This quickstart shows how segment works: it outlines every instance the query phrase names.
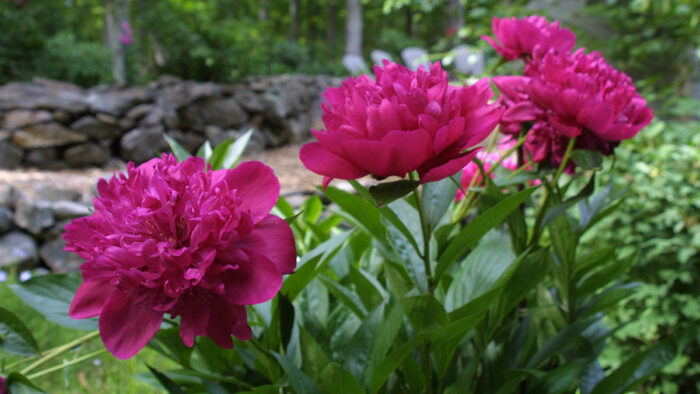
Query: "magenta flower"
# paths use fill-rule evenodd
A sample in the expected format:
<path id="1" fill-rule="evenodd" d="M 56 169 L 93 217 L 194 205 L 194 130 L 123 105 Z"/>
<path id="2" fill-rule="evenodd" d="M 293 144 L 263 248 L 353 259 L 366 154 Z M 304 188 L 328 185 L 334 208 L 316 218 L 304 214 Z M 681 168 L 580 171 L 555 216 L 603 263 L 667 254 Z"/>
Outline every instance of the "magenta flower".
<path id="1" fill-rule="evenodd" d="M 499 142 L 497 150 L 494 152 L 487 153 L 484 151 L 479 151 L 476 156 L 482 163 L 485 172 L 490 171 L 494 165 L 498 162 L 505 153 L 516 144 L 517 140 L 513 139 L 509 137 L 505 137 Z M 485 185 L 479 167 L 475 161 L 471 161 L 462 169 L 461 182 L 462 189 L 466 190 L 471 187 L 477 187 Z M 512 171 L 517 169 L 517 160 L 513 154 L 501 160 L 500 166 Z M 460 201 L 464 196 L 463 190 L 457 190 L 455 200 Z M 493 180 L 495 174 L 491 172 L 490 176 Z"/>
<path id="2" fill-rule="evenodd" d="M 300 158 L 307 169 L 325 176 L 324 187 L 333 178 L 354 179 L 370 174 L 379 178 L 394 176 L 404 177 L 409 172 L 418 171 L 421 183 L 431 182 L 453 175 L 473 159 L 477 152 L 475 146 L 491 133 L 498 121 L 501 111 L 496 105 L 489 105 L 488 100 L 493 95 L 487 80 L 483 80 L 471 86 L 451 86 L 439 62 L 435 63 L 426 71 L 422 66 L 415 72 L 403 66 L 385 61 L 383 68 L 374 66 L 376 82 L 366 76 L 347 79 L 339 88 L 328 88 L 323 94 L 327 102 L 323 107 L 326 131 L 311 130 L 318 140 L 301 147 Z"/>
<path id="3" fill-rule="evenodd" d="M 7 394 L 8 392 L 5 382 L 4 378 L 0 375 L 0 394 Z"/>
<path id="4" fill-rule="evenodd" d="M 121 32 L 119 38 L 120 41 L 123 45 L 127 46 L 132 44 L 134 40 L 133 37 L 133 31 L 128 21 L 125 21 L 121 23 Z"/>
<path id="5" fill-rule="evenodd" d="M 206 335 L 223 348 L 233 347 L 232 335 L 244 341 L 252 337 L 244 306 L 264 302 L 274 297 L 280 288 L 283 274 L 292 273 L 296 264 L 296 250 L 292 231 L 285 221 L 269 213 L 277 201 L 280 186 L 271 169 L 259 162 L 246 162 L 231 170 L 207 171 L 202 158 L 192 157 L 179 164 L 173 155 L 165 155 L 136 167 L 130 162 L 126 173 L 98 183 L 99 196 L 94 199 L 95 211 L 91 216 L 75 220 L 65 228 L 66 250 L 76 253 L 87 261 L 81 266 L 83 281 L 75 296 L 68 314 L 77 319 L 99 316 L 100 335 L 107 349 L 118 358 L 126 359 L 136 354 L 157 332 L 166 313 L 174 317 L 180 316 L 180 337 L 187 346 L 193 346 L 195 336 Z"/>
<path id="6" fill-rule="evenodd" d="M 551 23 L 544 17 L 533 15 L 521 19 L 515 18 L 501 18 L 493 17 L 492 22 L 492 27 L 496 40 L 488 36 L 480 37 L 488 42 L 492 47 L 508 61 L 520 58 L 536 58 L 552 49 L 562 53 L 568 53 L 574 48 L 576 37 L 570 29 L 560 28 L 558 20 Z"/>
<path id="7" fill-rule="evenodd" d="M 525 145 L 535 162 L 550 161 L 553 166 L 559 166 L 570 139 L 576 137 L 574 148 L 596 150 L 605 155 L 612 154 L 619 141 L 633 137 L 653 119 L 653 112 L 639 94 L 628 76 L 608 65 L 598 52 L 586 53 L 579 50 L 571 54 L 549 52 L 540 59 L 531 61 L 526 65 L 524 77 L 495 77 L 494 82 L 502 92 L 498 102 L 505 108 L 500 127 L 505 133 L 516 134 L 521 132 L 524 123 L 531 123 L 532 127 L 528 133 Z M 573 170 L 574 166 L 572 162 L 566 167 L 569 172 Z"/>

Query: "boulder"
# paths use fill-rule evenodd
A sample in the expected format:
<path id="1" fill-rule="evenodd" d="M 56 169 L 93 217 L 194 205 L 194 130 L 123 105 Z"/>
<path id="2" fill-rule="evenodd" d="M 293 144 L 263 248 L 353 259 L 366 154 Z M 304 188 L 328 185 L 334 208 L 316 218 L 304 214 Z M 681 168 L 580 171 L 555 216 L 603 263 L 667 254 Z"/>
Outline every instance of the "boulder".
<path id="1" fill-rule="evenodd" d="M 166 133 L 173 138 L 185 148 L 188 152 L 192 153 L 196 152 L 201 145 L 205 142 L 205 138 L 202 135 L 193 133 L 188 133 L 177 130 L 171 130 Z"/>
<path id="2" fill-rule="evenodd" d="M 113 123 L 110 123 L 96 117 L 90 115 L 86 115 L 70 125 L 70 129 L 91 139 L 96 140 L 114 139 L 119 137 L 122 133 L 122 132 L 118 125 Z"/>
<path id="3" fill-rule="evenodd" d="M 147 127 L 132 129 L 122 137 L 120 142 L 121 150 L 121 157 L 126 160 L 138 163 L 142 163 L 150 159 L 155 157 L 161 153 L 168 150 L 168 146 L 164 138 L 164 132 L 162 127 Z"/>
<path id="4" fill-rule="evenodd" d="M 23 150 L 9 140 L 4 140 L 0 139 L 0 168 L 6 169 L 10 169 L 18 167 L 22 161 L 24 153 Z"/>
<path id="5" fill-rule="evenodd" d="M 130 109 L 126 114 L 125 118 L 134 120 L 138 120 L 142 118 L 154 110 L 156 106 L 152 104 L 140 104 Z"/>
<path id="6" fill-rule="evenodd" d="M 86 96 L 83 90 L 68 84 L 47 84 L 25 83 L 11 83 L 0 87 L 0 109 L 40 109 L 59 110 L 71 113 L 79 113 L 86 111 Z"/>
<path id="7" fill-rule="evenodd" d="M 56 163 L 58 156 L 58 149 L 51 147 L 47 148 L 41 148 L 28 150 L 25 155 L 24 159 L 24 163 L 33 166 L 40 168 L 55 168 L 57 163 Z"/>
<path id="8" fill-rule="evenodd" d="M 38 254 L 37 245 L 33 238 L 19 231 L 14 231 L 0 237 L 0 268 L 11 267 L 16 267 L 20 270 L 30 269 L 37 265 L 38 261 Z"/>
<path id="9" fill-rule="evenodd" d="M 31 125 L 15 132 L 12 136 L 12 140 L 15 144 L 24 149 L 44 148 L 49 147 L 62 146 L 86 141 L 86 136 L 71 131 L 56 122 L 51 122 L 47 123 Z"/>
<path id="10" fill-rule="evenodd" d="M 2 127 L 5 129 L 10 130 L 37 123 L 47 122 L 53 119 L 52 115 L 49 111 L 41 110 L 23 110 L 12 110 L 4 114 L 2 123 Z"/>
<path id="11" fill-rule="evenodd" d="M 37 205 L 50 209 L 54 217 L 59 220 L 66 219 L 73 219 L 81 217 L 88 216 L 92 213 L 89 205 L 81 202 L 66 200 L 60 200 L 62 201 L 46 202 L 41 202 Z"/>
<path id="12" fill-rule="evenodd" d="M 219 85 L 212 83 L 202 83 L 189 81 L 170 84 L 161 88 L 156 99 L 157 104 L 164 108 L 178 109 L 195 101 L 205 97 L 211 97 L 220 96 L 222 89 Z"/>
<path id="13" fill-rule="evenodd" d="M 74 253 L 64 251 L 65 243 L 62 238 L 58 238 L 45 243 L 40 247 L 39 252 L 41 258 L 51 270 L 54 273 L 64 273 L 78 271 L 80 266 L 84 261 L 81 257 Z"/>
<path id="14" fill-rule="evenodd" d="M 124 88 L 97 88 L 90 92 L 86 101 L 91 111 L 103 113 L 115 116 L 119 116 L 130 108 L 138 104 L 152 99 L 151 92 L 145 87 L 136 86 Z"/>
<path id="15" fill-rule="evenodd" d="M 241 87 L 236 88 L 233 92 L 233 96 L 240 105 L 244 108 L 250 112 L 262 112 L 266 109 L 265 103 L 260 96 L 255 93 L 251 90 L 245 87 Z"/>
<path id="16" fill-rule="evenodd" d="M 226 128 L 239 126 L 245 123 L 248 118 L 247 114 L 234 98 L 219 98 L 212 97 L 202 99 L 184 108 L 181 114 L 181 119 L 184 125 L 199 131 L 204 131 L 206 127 L 211 125 Z"/>
<path id="17" fill-rule="evenodd" d="M 0 206 L 3 206 L 12 209 L 14 208 L 15 202 L 20 192 L 13 186 L 8 184 L 0 184 Z"/>
<path id="18" fill-rule="evenodd" d="M 20 199 L 15 206 L 14 221 L 17 226 L 35 235 L 39 235 L 45 230 L 53 226 L 55 222 L 53 214 L 50 208 L 38 205 L 34 202 L 23 199 Z"/>
<path id="19" fill-rule="evenodd" d="M 59 189 L 45 184 L 41 184 L 35 187 L 35 194 L 38 200 L 43 201 L 51 202 L 68 200 L 69 201 L 76 201 L 80 200 L 81 196 L 80 192 L 75 190 Z"/>
<path id="20" fill-rule="evenodd" d="M 109 160 L 111 153 L 109 148 L 93 143 L 85 143 L 67 149 L 64 153 L 64 159 L 67 164 L 72 167 L 77 168 L 92 166 L 102 166 Z"/>
<path id="21" fill-rule="evenodd" d="M 4 206 L 0 205 L 0 235 L 4 234 L 11 230 L 13 226 L 13 212 L 8 208 Z"/>

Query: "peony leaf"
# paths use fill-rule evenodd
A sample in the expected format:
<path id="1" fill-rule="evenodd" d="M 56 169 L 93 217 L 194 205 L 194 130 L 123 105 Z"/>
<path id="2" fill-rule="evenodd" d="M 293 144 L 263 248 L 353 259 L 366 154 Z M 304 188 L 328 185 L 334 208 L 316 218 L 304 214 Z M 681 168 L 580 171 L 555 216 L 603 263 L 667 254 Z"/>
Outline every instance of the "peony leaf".
<path id="1" fill-rule="evenodd" d="M 22 283 L 8 285 L 23 302 L 39 312 L 48 320 L 65 327 L 84 330 L 96 330 L 98 326 L 96 318 L 75 320 L 68 316 L 68 311 L 73 298 L 82 280 L 79 273 L 72 273 L 70 274 L 57 274 L 38 276 Z"/>
<path id="2" fill-rule="evenodd" d="M 603 160 L 603 156 L 599 151 L 591 150 L 586 150 L 581 149 L 577 150 L 574 150 L 571 155 L 572 160 L 580 167 L 584 169 L 591 170 L 597 170 L 602 168 Z"/>
<path id="3" fill-rule="evenodd" d="M 422 205 L 429 231 L 437 227 L 450 205 L 454 200 L 458 185 L 461 178 L 461 172 L 456 173 L 458 174 L 443 179 L 439 181 L 425 184 L 422 189 Z"/>
<path id="4" fill-rule="evenodd" d="M 184 161 L 191 156 L 189 152 L 173 138 L 166 134 L 164 137 L 170 148 L 177 159 L 180 162 Z"/>
<path id="5" fill-rule="evenodd" d="M 46 393 L 32 383 L 28 378 L 21 374 L 16 372 L 12 372 L 7 376 L 7 380 L 5 383 L 8 389 L 7 393 L 18 394 L 41 394 Z"/>
<path id="6" fill-rule="evenodd" d="M 305 374 L 288 358 L 275 352 L 271 352 L 280 365 L 285 371 L 291 385 L 295 392 L 299 393 L 318 394 L 322 393 L 313 381 Z"/>
<path id="7" fill-rule="evenodd" d="M 378 205 L 376 206 L 383 206 L 406 195 L 414 190 L 419 186 L 420 182 L 415 180 L 409 180 L 403 179 L 397 181 L 380 183 L 369 188 L 369 192 Z"/>
<path id="8" fill-rule="evenodd" d="M 39 355 L 40 351 L 38 345 L 29 328 L 12 312 L 0 307 L 0 348 L 10 353 L 25 356 L 34 356 Z"/>

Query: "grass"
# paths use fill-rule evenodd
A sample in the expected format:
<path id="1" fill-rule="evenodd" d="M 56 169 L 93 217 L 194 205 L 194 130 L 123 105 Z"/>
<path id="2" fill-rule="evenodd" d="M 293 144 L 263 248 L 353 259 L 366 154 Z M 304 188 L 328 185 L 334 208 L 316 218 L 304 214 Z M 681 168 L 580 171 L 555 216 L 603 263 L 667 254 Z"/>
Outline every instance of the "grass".
<path id="1" fill-rule="evenodd" d="M 104 353 L 80 363 L 36 378 L 33 383 L 48 393 L 110 393 L 129 394 L 156 393 L 163 392 L 136 377 L 141 373 L 148 373 L 147 364 L 163 369 L 175 365 L 150 348 L 145 348 L 134 357 L 128 360 L 118 360 L 108 353 Z M 42 351 L 62 345 L 87 334 L 87 332 L 65 328 L 45 320 L 42 315 L 25 305 L 9 288 L 6 283 L 0 283 L 0 306 L 13 312 L 30 328 Z M 36 373 L 83 355 L 105 349 L 98 336 L 75 350 L 67 352 L 57 358 L 32 370 L 29 374 Z M 7 371 L 5 367 L 24 358 L 0 350 L 0 369 L 5 376 L 12 371 L 18 371 L 25 367 L 28 363 Z"/>

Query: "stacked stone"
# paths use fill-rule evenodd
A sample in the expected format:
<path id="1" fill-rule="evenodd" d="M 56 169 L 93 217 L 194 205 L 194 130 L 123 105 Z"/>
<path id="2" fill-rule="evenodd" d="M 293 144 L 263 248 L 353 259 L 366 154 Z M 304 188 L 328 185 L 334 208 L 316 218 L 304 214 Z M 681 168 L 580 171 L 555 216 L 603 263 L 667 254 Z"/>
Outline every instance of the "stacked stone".
<path id="1" fill-rule="evenodd" d="M 309 128 L 321 128 L 321 94 L 327 86 L 338 86 L 341 79 L 323 76 L 282 75 L 278 76 L 249 78 L 232 86 L 181 80 L 167 75 L 146 86 L 99 86 L 88 91 L 67 83 L 38 79 L 31 83 L 11 83 L 0 87 L 0 168 L 34 167 L 55 169 L 103 166 L 112 160 L 143 162 L 168 149 L 163 136 L 168 134 L 193 153 L 206 140 L 217 143 L 239 135 L 250 129 L 255 130 L 248 151 L 264 149 L 302 141 L 310 135 Z"/>

